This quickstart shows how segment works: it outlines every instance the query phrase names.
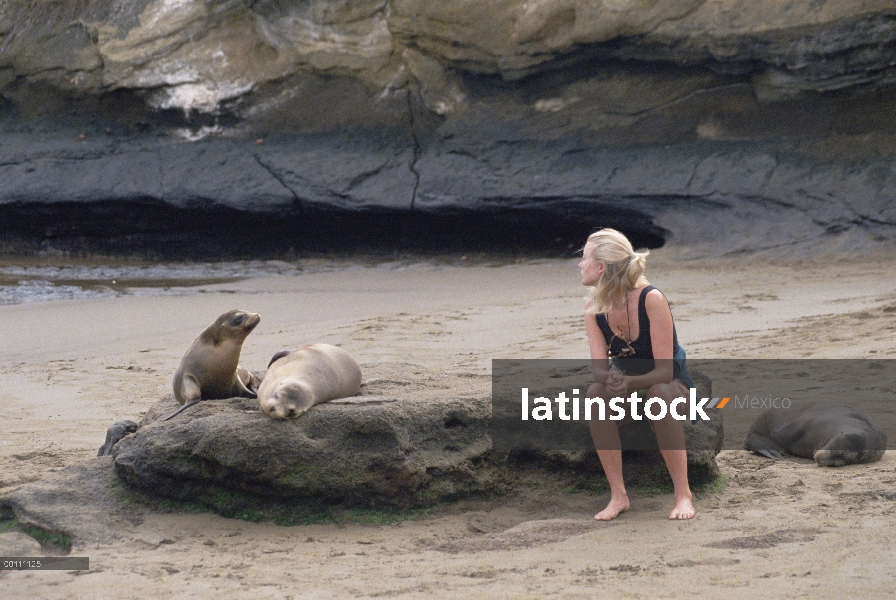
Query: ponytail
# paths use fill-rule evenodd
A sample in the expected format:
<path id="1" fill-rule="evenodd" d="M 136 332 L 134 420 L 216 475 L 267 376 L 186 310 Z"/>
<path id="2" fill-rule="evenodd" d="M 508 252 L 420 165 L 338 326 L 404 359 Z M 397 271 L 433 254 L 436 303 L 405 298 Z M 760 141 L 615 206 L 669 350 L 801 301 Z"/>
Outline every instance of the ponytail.
<path id="1" fill-rule="evenodd" d="M 597 286 L 590 288 L 585 310 L 586 314 L 605 314 L 615 307 L 622 305 L 629 291 L 650 284 L 643 274 L 646 267 L 646 258 L 649 254 L 649 250 L 638 252 L 634 251 L 628 239 L 618 231 L 611 229 L 602 229 L 588 237 L 588 242 L 593 244 L 592 256 L 596 261 L 605 263 L 606 271 Z"/>

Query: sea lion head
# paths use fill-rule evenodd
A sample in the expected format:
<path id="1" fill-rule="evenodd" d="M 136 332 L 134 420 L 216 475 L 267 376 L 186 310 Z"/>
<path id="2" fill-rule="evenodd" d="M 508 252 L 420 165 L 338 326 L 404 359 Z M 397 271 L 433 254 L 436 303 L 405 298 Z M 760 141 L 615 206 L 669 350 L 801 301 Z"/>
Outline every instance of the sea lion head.
<path id="1" fill-rule="evenodd" d="M 270 396 L 261 402 L 261 411 L 274 419 L 294 419 L 305 413 L 314 404 L 314 394 L 308 385 L 294 378 L 287 378 L 280 382 Z"/>
<path id="2" fill-rule="evenodd" d="M 885 435 L 882 441 L 880 436 L 871 431 L 864 432 L 841 432 L 834 436 L 824 447 L 813 454 L 814 459 L 818 466 L 835 467 L 851 464 L 859 464 L 878 461 L 883 457 L 886 441 Z"/>
<path id="3" fill-rule="evenodd" d="M 242 343 L 245 339 L 260 322 L 260 315 L 241 310 L 231 310 L 219 316 L 215 322 L 207 331 L 212 337 L 216 343 L 226 340 L 232 340 Z"/>

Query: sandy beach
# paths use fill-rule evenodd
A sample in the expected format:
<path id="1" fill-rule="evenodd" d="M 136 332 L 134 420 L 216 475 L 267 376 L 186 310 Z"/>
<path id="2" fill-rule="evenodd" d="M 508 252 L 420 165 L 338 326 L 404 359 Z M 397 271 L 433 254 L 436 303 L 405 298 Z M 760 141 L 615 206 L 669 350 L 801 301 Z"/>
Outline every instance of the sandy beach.
<path id="1" fill-rule="evenodd" d="M 4 596 L 24 598 L 194 598 L 486 597 L 490 598 L 601 597 L 677 598 L 687 595 L 730 598 L 890 597 L 896 585 L 892 567 L 896 562 L 896 452 L 873 464 L 824 469 L 803 458 L 771 461 L 744 451 L 726 450 L 717 459 L 727 484 L 696 496 L 697 517 L 690 522 L 668 522 L 671 495 L 634 493 L 632 510 L 611 523 L 595 523 L 591 516 L 607 502 L 607 493 L 558 494 L 535 488 L 508 497 L 439 506 L 417 518 L 381 525 L 356 523 L 286 527 L 227 519 L 213 514 L 153 513 L 113 544 L 72 547 L 72 556 L 90 556 L 90 572 L 0 572 Z M 261 323 L 243 346 L 242 364 L 261 371 L 274 351 L 315 341 L 341 345 L 364 365 L 407 363 L 427 370 L 487 375 L 493 358 L 587 358 L 577 258 L 493 262 L 477 259 L 351 265 L 290 275 L 267 275 L 187 288 L 179 295 L 127 295 L 0 306 L 0 402 L 5 424 L 0 439 L 0 495 L 95 456 L 112 422 L 139 418 L 170 389 L 172 374 L 189 342 L 221 312 L 238 307 L 261 314 Z M 891 257 L 681 260 L 671 251 L 656 250 L 649 259 L 647 277 L 669 297 L 681 342 L 693 358 L 896 358 L 896 264 Z"/>

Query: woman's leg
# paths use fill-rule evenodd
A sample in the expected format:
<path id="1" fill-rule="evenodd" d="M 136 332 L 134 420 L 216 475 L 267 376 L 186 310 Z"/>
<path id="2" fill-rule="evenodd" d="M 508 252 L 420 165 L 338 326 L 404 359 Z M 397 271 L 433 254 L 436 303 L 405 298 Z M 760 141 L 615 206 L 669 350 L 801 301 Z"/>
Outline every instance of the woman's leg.
<path id="1" fill-rule="evenodd" d="M 611 520 L 630 506 L 625 487 L 622 472 L 621 442 L 616 421 L 600 420 L 595 418 L 590 421 L 589 425 L 591 434 L 596 450 L 610 487 L 611 498 L 607 506 L 593 517 L 597 520 Z M 588 389 L 586 397 L 591 398 L 599 397 L 607 400 L 604 384 L 593 383 Z"/>
<path id="2" fill-rule="evenodd" d="M 685 440 L 682 422 L 674 419 L 668 413 L 665 418 L 652 423 L 659 447 L 673 481 L 675 505 L 669 516 L 670 519 L 691 519 L 695 513 L 687 476 L 687 455 L 685 447 Z M 657 384 L 648 389 L 647 398 L 658 397 L 666 401 L 667 406 L 676 397 L 681 396 L 674 386 L 669 384 Z"/>

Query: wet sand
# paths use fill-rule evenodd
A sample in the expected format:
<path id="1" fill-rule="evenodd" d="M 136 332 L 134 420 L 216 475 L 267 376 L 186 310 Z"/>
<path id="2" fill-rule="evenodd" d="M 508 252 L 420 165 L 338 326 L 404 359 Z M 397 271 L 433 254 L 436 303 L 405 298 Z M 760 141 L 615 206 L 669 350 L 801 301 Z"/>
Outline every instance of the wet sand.
<path id="1" fill-rule="evenodd" d="M 595 524 L 590 517 L 607 502 L 606 494 L 558 494 L 534 488 L 508 498 L 440 506 L 423 517 L 388 525 L 342 524 L 284 527 L 231 520 L 208 514 L 153 514 L 115 544 L 73 548 L 72 555 L 90 556 L 91 572 L 0 572 L 3 588 L 14 597 L 55 598 L 209 597 L 313 598 L 318 597 L 592 597 L 596 595 L 675 598 L 693 594 L 721 597 L 834 597 L 846 592 L 888 598 L 894 589 L 896 453 L 875 464 L 824 470 L 801 458 L 774 462 L 739 451 L 724 451 L 718 460 L 728 486 L 696 497 L 697 518 L 689 522 L 667 522 L 671 495 L 634 495 L 632 510 L 609 524 Z M 242 363 L 259 371 L 280 348 L 314 342 L 339 343 L 363 363 L 408 362 L 426 369 L 486 374 L 493 358 L 584 358 L 588 354 L 581 313 L 583 293 L 575 260 L 540 260 L 490 266 L 475 261 L 353 267 L 290 275 L 266 275 L 197 286 L 177 295 L 125 295 L 0 306 L 3 432 L 0 436 L 0 494 L 95 455 L 112 421 L 135 419 L 170 389 L 170 379 L 189 342 L 221 312 L 238 307 L 260 313 L 263 320 L 244 345 Z M 658 250 L 649 258 L 647 275 L 670 299 L 681 341 L 693 358 L 896 358 L 896 262 L 885 257 L 789 262 L 767 260 L 683 261 Z"/>

